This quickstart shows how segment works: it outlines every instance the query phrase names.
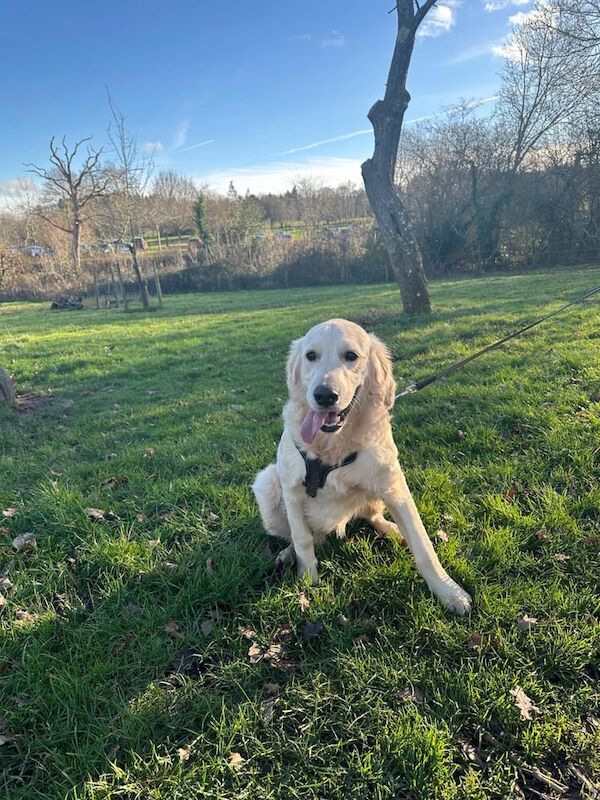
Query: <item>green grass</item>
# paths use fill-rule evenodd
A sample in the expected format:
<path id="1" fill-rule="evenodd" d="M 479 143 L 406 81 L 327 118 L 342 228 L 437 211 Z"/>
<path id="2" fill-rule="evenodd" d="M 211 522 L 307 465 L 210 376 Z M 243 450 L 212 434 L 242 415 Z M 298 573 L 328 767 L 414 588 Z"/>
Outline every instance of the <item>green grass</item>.
<path id="1" fill-rule="evenodd" d="M 42 398 L 29 415 L 0 411 L 0 509 L 19 507 L 17 516 L 0 520 L 0 567 L 14 584 L 1 617 L 0 708 L 4 730 L 17 738 L 0 746 L 0 793 L 3 798 L 105 800 L 217 798 L 359 800 L 516 797 L 515 779 L 529 798 L 551 790 L 517 770 L 505 751 L 480 741 L 480 726 L 497 738 L 514 756 L 579 790 L 567 762 L 595 781 L 600 775 L 599 690 L 599 475 L 600 304 L 577 307 L 453 377 L 397 404 L 393 423 L 403 465 L 430 533 L 443 526 L 450 540 L 435 542 L 443 564 L 476 598 L 471 618 L 451 618 L 431 597 L 405 551 L 358 525 L 344 542 L 330 542 L 320 552 L 321 585 L 299 587 L 290 572 L 275 572 L 249 488 L 255 472 L 274 458 L 285 391 L 283 364 L 289 341 L 319 320 L 338 314 L 361 322 L 391 345 L 399 386 L 423 377 L 595 284 L 594 271 L 433 283 L 434 315 L 412 320 L 401 317 L 398 291 L 392 285 L 168 297 L 165 308 L 150 315 L 97 311 L 51 313 L 39 305 L 8 305 L 0 310 L 0 364 L 14 373 L 20 390 Z M 250 662 L 240 627 L 251 627 L 263 645 L 288 623 L 294 631 L 285 646 L 290 668 Z M 531 721 L 522 720 L 509 692 L 520 685 L 540 710 Z M 37 552 L 13 554 L 10 541 L 24 531 L 37 535 Z M 116 519 L 92 523 L 82 510 L 90 505 L 114 512 Z M 465 758 L 461 739 L 475 746 L 484 762 L 483 769 Z M 522 613 L 539 619 L 528 633 L 516 625 Z M 307 622 L 322 623 L 320 636 L 303 639 Z M 281 685 L 271 709 L 267 683 Z M 420 692 L 417 703 L 401 695 L 409 686 Z M 164 632 L 171 619 L 179 625 L 178 637 Z M 240 768 L 229 764 L 231 751 L 245 759 Z M 302 587 L 311 604 L 304 611 L 298 601 Z M 189 758 L 181 760 L 177 749 L 189 746 Z M 103 481 L 126 477 L 112 489 Z"/>

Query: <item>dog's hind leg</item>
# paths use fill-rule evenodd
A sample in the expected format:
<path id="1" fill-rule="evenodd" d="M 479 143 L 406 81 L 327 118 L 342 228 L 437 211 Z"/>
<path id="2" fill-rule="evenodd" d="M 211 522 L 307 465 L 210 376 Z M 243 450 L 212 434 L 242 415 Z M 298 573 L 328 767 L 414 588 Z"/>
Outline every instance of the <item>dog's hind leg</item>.
<path id="1" fill-rule="evenodd" d="M 264 527 L 268 534 L 290 540 L 291 532 L 280 480 L 275 463 L 271 464 L 256 475 L 252 488 L 257 502 Z"/>

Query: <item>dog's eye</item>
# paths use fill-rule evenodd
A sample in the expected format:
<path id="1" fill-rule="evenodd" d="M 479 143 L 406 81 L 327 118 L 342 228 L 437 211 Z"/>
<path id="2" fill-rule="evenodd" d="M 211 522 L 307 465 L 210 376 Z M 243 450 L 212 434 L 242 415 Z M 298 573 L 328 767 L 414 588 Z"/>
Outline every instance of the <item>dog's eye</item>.
<path id="1" fill-rule="evenodd" d="M 306 353 L 306 356 L 307 360 L 311 361 L 315 361 L 317 359 L 317 355 L 315 351 L 310 351 Z"/>
<path id="2" fill-rule="evenodd" d="M 348 361 L 352 362 L 357 360 L 359 356 L 356 352 L 352 351 L 347 351 L 345 355 L 345 359 Z"/>

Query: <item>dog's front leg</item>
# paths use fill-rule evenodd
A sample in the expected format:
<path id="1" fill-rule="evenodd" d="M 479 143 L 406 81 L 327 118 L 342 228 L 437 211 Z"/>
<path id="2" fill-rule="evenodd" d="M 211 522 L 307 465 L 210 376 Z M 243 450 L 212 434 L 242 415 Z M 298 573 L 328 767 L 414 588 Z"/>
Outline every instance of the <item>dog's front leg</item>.
<path id="1" fill-rule="evenodd" d="M 395 521 L 399 527 L 414 558 L 417 569 L 423 577 L 432 592 L 448 610 L 458 614 L 468 613 L 471 609 L 471 597 L 446 573 L 439 560 L 423 524 L 403 474 L 399 469 L 393 474 L 389 490 L 383 494 L 383 499 Z"/>
<path id="2" fill-rule="evenodd" d="M 297 573 L 299 578 L 309 573 L 313 585 L 318 582 L 318 573 L 313 534 L 307 523 L 303 513 L 302 504 L 304 490 L 301 486 L 284 488 L 283 492 L 293 545 L 297 561 Z"/>

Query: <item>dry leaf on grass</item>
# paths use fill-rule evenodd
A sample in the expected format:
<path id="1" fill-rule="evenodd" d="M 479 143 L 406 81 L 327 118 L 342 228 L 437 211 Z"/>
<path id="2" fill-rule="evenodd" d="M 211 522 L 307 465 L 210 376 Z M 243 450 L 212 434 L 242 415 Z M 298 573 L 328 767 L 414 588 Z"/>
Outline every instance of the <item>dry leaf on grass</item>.
<path id="1" fill-rule="evenodd" d="M 152 458 L 154 457 L 156 452 L 154 448 L 148 448 L 144 450 L 143 457 L 146 458 Z"/>
<path id="2" fill-rule="evenodd" d="M 233 411 L 240 412 L 244 410 L 244 406 L 242 405 L 237 404 L 233 404 L 229 406 Z"/>
<path id="3" fill-rule="evenodd" d="M 12 543 L 12 548 L 17 552 L 33 551 L 37 549 L 37 543 L 35 535 L 31 533 L 23 533 L 15 538 Z"/>
<path id="4" fill-rule="evenodd" d="M 504 498 L 507 502 L 511 502 L 517 498 L 518 494 L 517 490 L 513 488 L 511 488 L 505 493 Z"/>
<path id="5" fill-rule="evenodd" d="M 517 627 L 520 629 L 518 630 L 527 631 L 531 630 L 534 626 L 538 624 L 537 618 L 525 614 L 517 618 Z"/>
<path id="6" fill-rule="evenodd" d="M 301 592 L 298 599 L 300 607 L 302 611 L 306 611 L 310 606 L 310 599 L 306 596 L 304 592 Z"/>
<path id="7" fill-rule="evenodd" d="M 239 632 L 243 637 L 249 640 L 253 640 L 256 636 L 256 631 L 250 628 L 246 627 L 239 627 Z"/>
<path id="8" fill-rule="evenodd" d="M 0 593 L 0 612 L 2 612 L 5 607 L 7 602 L 5 597 Z"/>
<path id="9" fill-rule="evenodd" d="M 186 762 L 189 760 L 191 753 L 191 745 L 187 745 L 177 749 L 177 753 L 179 758 L 180 763 Z"/>
<path id="10" fill-rule="evenodd" d="M 106 513 L 103 509 L 96 508 L 92 507 L 88 507 L 83 510 L 85 514 L 91 521 L 100 521 L 105 519 Z"/>
<path id="11" fill-rule="evenodd" d="M 277 703 L 277 697 L 273 697 L 263 703 L 263 719 L 266 724 L 270 724 L 273 720 L 275 704 Z"/>
<path id="12" fill-rule="evenodd" d="M 208 521 L 213 523 L 217 523 L 220 521 L 220 517 L 212 511 L 208 511 L 207 515 L 206 516 Z"/>
<path id="13" fill-rule="evenodd" d="M 148 540 L 147 544 L 150 549 L 154 549 L 157 548 L 160 544 L 160 539 L 155 539 L 151 540 Z"/>
<path id="14" fill-rule="evenodd" d="M 535 534 L 538 539 L 538 540 L 543 541 L 547 539 L 548 537 L 547 531 L 544 529 L 540 529 Z"/>
<path id="15" fill-rule="evenodd" d="M 513 696 L 515 705 L 523 720 L 532 720 L 532 713 L 539 713 L 540 709 L 536 706 L 534 704 L 521 687 L 518 686 L 510 691 L 511 696 Z"/>
<path id="16" fill-rule="evenodd" d="M 600 537 L 596 536 L 586 536 L 588 537 L 584 537 L 583 542 L 587 545 L 589 545 L 594 546 L 599 544 L 600 542 Z"/>
<path id="17" fill-rule="evenodd" d="M 259 645 L 255 642 L 253 642 L 248 651 L 248 655 L 250 662 L 254 664 L 260 662 L 264 657 L 264 648 Z"/>
<path id="18" fill-rule="evenodd" d="M 11 743 L 15 741 L 16 741 L 17 737 L 9 733 L 4 733 L 6 734 L 0 734 L 0 746 Z"/>
<path id="19" fill-rule="evenodd" d="M 206 620 L 200 625 L 202 633 L 204 636 L 208 636 L 212 631 L 214 627 L 214 623 L 210 620 Z"/>
<path id="20" fill-rule="evenodd" d="M 177 570 L 178 568 L 178 564 L 174 562 L 166 561 L 163 564 L 163 568 L 169 572 L 173 572 Z"/>
<path id="21" fill-rule="evenodd" d="M 145 522 L 146 520 L 146 514 L 142 512 L 136 515 L 136 520 L 141 523 Z"/>
<path id="22" fill-rule="evenodd" d="M 239 752 L 230 752 L 229 757 L 229 765 L 236 769 L 240 769 L 244 764 L 245 760 Z"/>
<path id="23" fill-rule="evenodd" d="M 26 707 L 29 703 L 24 699 L 20 697 L 13 697 L 12 699 L 16 707 L 20 709 Z"/>
<path id="24" fill-rule="evenodd" d="M 396 692 L 394 695 L 397 699 L 408 702 L 408 701 L 420 704 L 424 703 L 425 698 L 424 695 L 419 688 L 415 687 L 408 687 L 403 690 Z"/>
<path id="25" fill-rule="evenodd" d="M 7 593 L 11 591 L 13 587 L 13 585 L 9 578 L 5 577 L 0 577 L 0 590 Z"/>
<path id="26" fill-rule="evenodd" d="M 184 634 L 183 633 L 178 623 L 174 620 L 169 620 L 166 624 L 164 628 L 165 633 L 171 637 L 176 638 L 182 638 Z"/>
<path id="27" fill-rule="evenodd" d="M 206 561 L 206 571 L 207 573 L 211 573 L 215 572 L 216 568 L 216 562 L 214 558 L 210 557 L 208 557 Z"/>
<path id="28" fill-rule="evenodd" d="M 15 617 L 17 621 L 28 623 L 32 623 L 36 620 L 38 615 L 34 613 L 27 611 L 23 609 L 18 609 L 15 613 Z"/>
<path id="29" fill-rule="evenodd" d="M 114 476 L 106 479 L 101 482 L 101 486 L 109 490 L 113 490 L 121 486 L 126 485 L 129 481 L 128 476 Z"/>
<path id="30" fill-rule="evenodd" d="M 480 769 L 484 769 L 486 765 L 480 756 L 474 745 L 468 741 L 460 738 L 457 742 L 466 760 Z"/>
<path id="31" fill-rule="evenodd" d="M 2 511 L 2 515 L 6 518 L 14 518 L 19 512 L 19 508 L 15 507 L 8 507 Z"/>
<path id="32" fill-rule="evenodd" d="M 498 650 L 500 643 L 498 637 L 492 634 L 488 635 L 483 635 L 475 632 L 471 637 L 469 643 L 469 649 L 475 652 L 481 651 L 489 646 L 494 650 Z"/>
<path id="33" fill-rule="evenodd" d="M 555 562 L 562 563 L 569 561 L 571 558 L 570 556 L 563 553 L 557 553 L 553 555 L 553 559 Z"/>
<path id="34" fill-rule="evenodd" d="M 448 542 L 449 538 L 449 537 L 448 533 L 444 530 L 440 528 L 436 531 L 436 535 L 440 540 L 444 542 Z"/>

